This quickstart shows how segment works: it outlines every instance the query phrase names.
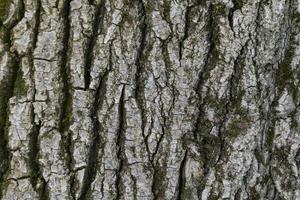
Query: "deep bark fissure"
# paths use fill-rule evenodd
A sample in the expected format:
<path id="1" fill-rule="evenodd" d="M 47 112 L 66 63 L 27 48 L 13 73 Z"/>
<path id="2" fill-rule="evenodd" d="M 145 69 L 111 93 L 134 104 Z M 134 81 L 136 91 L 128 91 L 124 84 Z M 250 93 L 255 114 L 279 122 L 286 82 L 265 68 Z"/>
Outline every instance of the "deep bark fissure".
<path id="1" fill-rule="evenodd" d="M 162 198 L 165 190 L 164 181 L 166 170 L 164 167 L 160 167 L 159 164 L 159 160 L 156 161 L 156 163 L 154 163 L 154 159 L 151 163 L 152 164 L 153 174 L 153 178 L 151 187 L 151 191 L 153 196 L 153 200 L 156 200 Z M 165 132 L 163 127 L 162 126 L 163 133 L 159 139 L 160 140 L 159 143 L 161 143 L 161 142 L 164 137 Z M 155 152 L 156 155 L 157 153 L 160 145 L 158 144 L 157 144 Z M 155 157 L 154 155 L 153 158 Z"/>
<path id="2" fill-rule="evenodd" d="M 186 181 L 185 178 L 185 168 L 187 160 L 188 151 L 186 150 L 185 150 L 183 159 L 182 160 L 180 164 L 179 170 L 178 183 L 178 188 L 177 192 L 178 192 L 176 199 L 177 200 L 181 200 L 183 195 Z"/>
<path id="3" fill-rule="evenodd" d="M 233 6 L 233 7 L 229 9 L 228 17 L 229 25 L 231 29 L 235 36 L 234 26 L 233 28 L 233 22 L 234 12 L 241 9 L 242 8 L 243 0 L 232 0 Z"/>
<path id="4" fill-rule="evenodd" d="M 300 73 L 297 67 L 299 60 L 299 30 L 300 14 L 297 10 L 299 2 L 295 0 L 257 0 L 249 3 L 244 0 L 218 1 L 197 0 L 184 2 L 163 0 L 156 1 L 134 0 L 115 1 L 93 0 L 81 1 L 63 0 L 30 2 L 23 0 L 6 1 L 10 12 L 3 16 L 3 6 L 0 1 L 0 55 L 0 169 L 0 196 L 4 199 L 36 198 L 40 199 L 63 198 L 76 200 L 101 199 L 216 199 L 220 198 L 233 199 L 277 199 L 284 198 L 297 199 L 299 195 L 295 173 L 300 167 L 299 138 L 295 133 L 299 132 L 299 85 Z"/>
<path id="5" fill-rule="evenodd" d="M 162 170 L 156 165 L 160 162 L 157 160 L 155 164 L 154 161 L 155 157 L 158 152 L 160 145 L 164 137 L 165 133 L 164 127 L 162 127 L 162 133 L 157 143 L 154 153 L 153 152 L 151 160 L 151 164 L 153 171 L 153 178 L 151 188 L 152 193 L 153 197 L 154 200 L 158 199 L 159 195 L 159 190 L 162 189 L 158 187 L 162 187 L 162 185 L 158 185 L 163 181 L 160 181 L 164 178 L 162 176 L 163 174 L 158 170 Z"/>
<path id="6" fill-rule="evenodd" d="M 179 61 L 181 66 L 181 62 L 183 54 L 184 48 L 184 43 L 187 38 L 188 38 L 189 30 L 189 22 L 190 24 L 189 20 L 191 9 L 195 6 L 188 6 L 185 14 L 185 20 L 184 33 L 182 38 L 179 42 Z"/>
<path id="7" fill-rule="evenodd" d="M 142 131 L 144 131 L 145 125 L 145 110 L 143 109 L 144 101 L 144 90 L 143 75 L 144 71 L 143 62 L 144 52 L 146 45 L 147 30 L 146 15 L 146 10 L 145 10 L 143 1 L 140 1 L 139 17 L 140 19 L 140 42 L 139 46 L 137 50 L 137 53 L 135 61 L 136 70 L 135 81 L 136 85 L 135 92 L 135 97 L 137 100 L 138 106 L 141 111 L 142 119 Z"/>
<path id="8" fill-rule="evenodd" d="M 125 155 L 125 151 L 124 146 L 125 138 L 124 131 L 125 133 L 126 118 L 125 99 L 125 84 L 122 89 L 121 95 L 120 97 L 118 110 L 119 116 L 119 126 L 117 134 L 116 144 L 117 150 L 117 158 L 119 161 L 119 165 L 116 174 L 117 175 L 116 180 L 116 200 L 121 199 L 121 198 L 123 191 L 122 186 L 123 188 L 122 178 L 122 174 L 125 163 L 126 165 Z"/>
<path id="9" fill-rule="evenodd" d="M 0 103 L 1 101 L 0 110 L 0 139 L 1 137 L 0 144 L 0 158 L 1 162 L 0 167 L 0 199 L 2 198 L 3 186 L 5 179 L 10 167 L 10 151 L 8 147 L 8 140 L 7 136 L 8 132 L 9 114 L 9 102 L 10 98 L 14 96 L 14 92 L 15 84 L 20 66 L 20 58 L 17 52 L 15 52 L 9 55 L 13 57 L 9 66 L 10 67 L 10 71 L 8 75 L 6 77 L 4 81 L 2 80 L 0 84 Z"/>
<path id="10" fill-rule="evenodd" d="M 229 105 L 234 103 L 235 102 L 234 100 L 233 102 L 234 98 L 238 98 L 235 95 L 238 85 L 240 78 L 241 77 L 243 68 L 242 63 L 241 63 L 247 47 L 249 42 L 250 42 L 250 39 L 248 39 L 242 47 L 237 57 L 234 61 L 233 68 L 233 72 L 230 78 L 229 83 L 230 87 L 229 88 L 229 97 L 228 101 L 226 105 L 226 110 L 230 109 L 229 108 Z"/>
<path id="11" fill-rule="evenodd" d="M 137 183 L 135 182 L 137 182 L 135 177 L 131 174 L 130 173 L 131 178 L 133 181 L 133 187 L 134 195 L 133 193 L 134 197 L 133 199 L 135 200 L 139 199 L 137 197 Z"/>
<path id="12" fill-rule="evenodd" d="M 84 55 L 84 86 L 85 90 L 89 89 L 91 81 L 91 70 L 94 58 L 94 48 L 97 40 L 98 34 L 102 32 L 102 28 L 104 19 L 105 11 L 105 0 L 101 0 L 99 4 L 97 5 L 96 6 L 95 14 L 94 15 L 94 19 L 92 27 L 92 32 L 91 36 L 88 37 L 87 44 Z"/>
<path id="13" fill-rule="evenodd" d="M 33 59 L 33 53 L 35 49 L 37 44 L 39 31 L 40 27 L 41 19 L 41 0 L 37 0 L 36 3 L 37 3 L 36 6 L 35 14 L 34 19 L 35 20 L 34 25 L 33 31 L 32 38 L 31 46 L 29 50 L 29 57 Z"/>
<path id="14" fill-rule="evenodd" d="M 150 162 L 151 160 L 152 165 L 154 165 L 154 160 L 157 154 L 160 147 L 160 145 L 163 139 L 165 134 L 164 127 L 162 127 L 162 133 L 159 138 L 156 145 L 154 152 L 152 154 L 151 158 Z"/>
<path id="15" fill-rule="evenodd" d="M 148 26 L 146 22 L 147 18 L 146 13 L 145 6 L 142 0 L 138 0 L 139 6 L 139 17 L 141 18 L 139 27 L 140 33 L 140 39 L 135 60 L 136 71 L 135 78 L 135 90 L 134 92 L 135 98 L 137 102 L 138 107 L 141 113 L 141 119 L 142 123 L 141 126 L 142 134 L 144 142 L 148 156 L 150 156 L 150 149 L 148 144 L 147 137 L 145 134 L 145 127 L 147 122 L 146 115 L 145 105 L 144 86 L 144 78 L 143 80 L 145 70 L 143 64 L 144 53 L 146 45 L 147 32 Z"/>
<path id="16" fill-rule="evenodd" d="M 41 2 L 42 1 L 38 0 L 36 6 L 35 15 L 34 19 L 35 19 L 31 43 L 30 47 L 28 51 L 29 68 L 30 74 L 30 79 L 31 85 L 33 89 L 31 105 L 31 124 L 32 126 L 30 134 L 29 149 L 29 155 L 28 153 L 29 161 L 30 181 L 32 186 L 39 196 L 39 199 L 44 200 L 50 199 L 49 194 L 49 189 L 47 183 L 42 174 L 41 167 L 39 161 L 39 149 L 40 151 L 39 143 L 39 139 L 40 131 L 42 124 L 40 120 L 37 125 L 35 121 L 36 115 L 34 109 L 34 102 L 36 101 L 35 97 L 36 93 L 34 75 L 35 75 L 34 62 L 34 58 L 33 54 L 37 44 L 40 24 L 41 14 Z"/>
<path id="17" fill-rule="evenodd" d="M 217 46 L 216 41 L 217 43 L 217 31 L 216 29 L 217 23 L 214 15 L 215 11 L 214 5 L 210 4 L 210 5 L 208 9 L 208 19 L 207 24 L 208 34 L 207 38 L 209 43 L 209 45 L 202 69 L 199 74 L 198 77 L 198 83 L 197 83 L 195 91 L 198 97 L 198 100 L 200 104 L 198 107 L 198 114 L 193 132 L 194 139 L 196 143 L 200 142 L 199 146 L 203 146 L 199 140 L 199 132 L 201 132 L 201 123 L 204 111 L 203 109 L 206 103 L 204 97 L 204 100 L 202 94 L 201 90 L 204 84 L 206 79 L 209 75 L 210 72 L 214 66 L 215 62 L 214 59 L 217 59 L 218 55 Z M 210 156 L 206 155 L 209 153 L 203 151 L 202 156 L 204 159 L 203 165 L 204 169 L 204 175 L 207 175 L 209 171 L 209 160 Z M 207 136 L 203 136 L 202 143 L 206 141 L 205 137 L 209 137 Z M 219 148 L 216 146 L 212 148 Z"/>
<path id="18" fill-rule="evenodd" d="M 47 182 L 44 178 L 42 174 L 41 167 L 39 161 L 39 149 L 40 151 L 39 145 L 39 141 L 40 129 L 42 125 L 41 121 L 40 120 L 38 124 L 35 123 L 35 115 L 33 106 L 32 104 L 31 115 L 31 119 L 32 129 L 30 134 L 29 149 L 29 157 L 30 177 L 30 181 L 34 189 L 38 194 L 40 200 L 46 200 L 50 199 L 48 191 L 50 190 L 47 186 Z"/>
<path id="19" fill-rule="evenodd" d="M 247 47 L 250 40 L 249 38 L 242 47 L 237 57 L 234 61 L 232 74 L 229 80 L 229 91 L 227 100 L 225 104 L 225 110 L 223 116 L 224 116 L 220 123 L 219 127 L 218 128 L 218 138 L 219 136 L 221 142 L 220 145 L 220 153 L 218 158 L 216 164 L 220 162 L 222 159 L 225 152 L 224 147 L 225 146 L 224 141 L 224 127 L 229 114 L 235 107 L 236 99 L 237 98 L 236 94 L 238 85 L 240 78 L 242 75 L 242 68 L 241 64 L 245 50 Z"/>
<path id="20" fill-rule="evenodd" d="M 59 120 L 58 129 L 61 135 L 62 144 L 61 143 L 65 161 L 66 161 L 66 165 L 70 176 L 69 180 L 70 188 L 70 194 L 73 199 L 75 199 L 75 191 L 74 187 L 75 183 L 75 177 L 73 173 L 73 150 L 72 133 L 69 128 L 71 122 L 72 112 L 72 99 L 70 77 L 70 72 L 68 60 L 70 58 L 68 57 L 70 49 L 70 40 L 69 42 L 71 32 L 70 21 L 70 6 L 71 0 L 66 0 L 63 2 L 62 13 L 62 20 L 64 24 L 63 31 L 63 36 L 62 41 L 63 47 L 61 53 L 60 63 L 59 64 L 60 68 L 60 72 L 62 84 L 62 96 L 60 108 Z"/>
<path id="21" fill-rule="evenodd" d="M 215 42 L 216 37 L 215 28 L 216 24 L 213 13 L 214 11 L 214 6 L 212 5 L 211 4 L 208 10 L 208 18 L 209 18 L 207 23 L 208 35 L 207 37 L 208 41 L 209 45 L 210 44 L 208 48 L 207 55 L 205 58 L 202 70 L 200 72 L 198 77 L 198 81 L 196 89 L 196 91 L 199 97 L 200 100 L 201 98 L 201 90 L 205 80 L 205 77 L 208 76 L 213 64 L 215 64 L 211 62 L 212 58 L 216 59 L 217 55 L 216 51 L 216 40 Z M 215 54 L 215 57 L 212 56 L 214 56 Z"/>
<path id="22" fill-rule="evenodd" d="M 262 20 L 261 15 L 261 13 L 259 12 L 261 12 L 263 0 L 260 0 L 258 3 L 255 22 L 255 27 L 254 31 L 255 35 L 254 37 L 255 39 L 255 43 L 258 44 L 259 44 L 258 37 L 259 32 L 258 31 L 260 27 L 260 21 Z M 253 59 L 256 58 L 257 54 L 257 48 L 255 45 L 255 49 Z"/>
<path id="23" fill-rule="evenodd" d="M 273 175 L 272 165 L 271 164 L 273 155 L 271 152 L 269 162 L 270 164 L 268 168 L 269 177 L 270 177 L 272 185 L 271 186 L 274 190 L 274 195 L 272 199 L 276 199 L 276 198 L 278 194 L 278 192 L 275 182 Z M 267 194 L 269 191 L 268 189 L 268 191 Z"/>
<path id="24" fill-rule="evenodd" d="M 160 39 L 162 52 L 163 61 L 166 69 L 165 75 L 166 77 L 166 87 L 172 91 L 172 101 L 165 115 L 164 102 L 162 99 L 162 97 L 160 94 L 160 111 L 163 121 L 161 125 L 162 134 L 160 135 L 155 148 L 154 152 L 152 154 L 151 163 L 153 170 L 154 174 L 153 172 L 152 192 L 155 199 L 163 198 L 164 192 L 165 190 L 164 185 L 163 187 L 166 171 L 165 167 L 159 166 L 159 157 L 156 163 L 154 162 L 161 146 L 161 144 L 166 137 L 170 139 L 170 134 L 166 134 L 170 131 L 171 124 L 171 120 L 173 116 L 172 112 L 175 104 L 177 91 L 174 85 L 174 81 L 170 83 L 172 70 L 172 64 L 169 55 L 168 47 L 168 43 L 171 38 L 164 40 Z M 162 153 L 163 160 L 167 158 L 167 151 Z M 162 91 L 163 87 L 159 86 Z M 166 146 L 167 150 L 170 147 Z"/>
<path id="25" fill-rule="evenodd" d="M 168 43 L 171 38 L 167 38 L 169 39 L 163 40 L 160 39 L 162 52 L 163 61 L 166 69 L 165 75 L 166 77 L 166 87 L 171 89 L 173 98 L 172 97 L 172 102 L 167 111 L 167 115 L 165 114 L 164 103 L 162 99 L 162 96 L 160 94 L 160 112 L 162 116 L 163 120 L 162 124 L 161 125 L 162 134 L 160 135 L 155 147 L 155 149 L 150 160 L 150 161 L 153 171 L 152 192 L 154 199 L 162 198 L 165 188 L 160 184 L 163 184 L 165 176 L 166 170 L 159 166 L 159 162 L 157 159 L 157 163 L 154 162 L 160 148 L 161 148 L 161 144 L 163 140 L 166 137 L 167 133 L 165 132 L 169 131 L 171 122 L 170 123 L 170 119 L 172 119 L 172 115 L 173 117 L 172 111 L 174 108 L 175 103 L 176 99 L 176 93 L 177 93 L 176 89 L 174 85 L 174 80 L 170 85 L 170 82 L 169 82 L 171 78 L 170 74 L 173 72 L 172 68 L 172 64 L 169 56 L 168 47 Z M 164 88 L 159 85 L 160 89 L 163 90 Z M 166 156 L 163 152 L 163 157 Z"/>
<path id="26" fill-rule="evenodd" d="M 68 66 L 68 56 L 69 48 L 70 26 L 70 22 L 69 18 L 70 8 L 70 4 L 71 0 L 65 0 L 64 3 L 62 11 L 62 16 L 64 24 L 63 37 L 62 41 L 63 47 L 61 51 L 60 70 L 62 85 L 62 90 L 63 96 L 61 102 L 61 109 L 59 117 L 59 126 L 58 128 L 61 134 L 64 135 L 64 132 L 68 130 L 70 121 L 70 117 L 69 115 L 71 111 L 72 113 L 70 106 L 71 107 L 70 103 L 71 93 L 70 78 L 69 76 L 70 70 Z M 67 139 L 64 136 L 63 139 Z"/>
<path id="27" fill-rule="evenodd" d="M 257 11 L 256 13 L 255 26 L 254 32 L 255 34 L 253 37 L 251 33 L 249 34 L 250 38 L 253 44 L 258 44 L 258 30 L 260 26 L 260 19 L 261 21 L 260 13 L 262 1 L 259 1 Z M 261 82 L 259 80 L 259 76 L 257 67 L 257 63 L 255 59 L 257 56 L 257 54 L 258 50 L 256 46 L 254 48 L 254 55 L 252 58 L 253 65 L 255 66 L 256 87 L 258 92 L 257 96 L 259 97 L 257 98 L 261 98 L 261 94 L 262 86 Z M 259 105 L 260 110 L 260 118 L 262 119 L 266 118 L 264 116 L 264 112 L 261 112 L 262 108 L 262 105 Z M 260 143 L 259 147 L 261 150 L 263 147 L 262 141 L 261 144 Z M 262 131 L 262 134 L 264 134 L 264 131 Z"/>
<path id="28" fill-rule="evenodd" d="M 36 102 L 35 101 L 36 90 L 35 85 L 35 77 L 34 56 L 34 51 L 36 47 L 38 40 L 38 36 L 40 27 L 41 19 L 41 0 L 37 0 L 36 3 L 36 8 L 34 18 L 34 25 L 31 38 L 31 44 L 28 51 L 29 69 L 30 74 L 30 78 L 31 86 L 33 89 L 32 99 L 32 103 Z M 33 105 L 32 108 L 33 109 Z M 35 111 L 31 111 L 33 112 Z"/>
<path id="29" fill-rule="evenodd" d="M 147 154 L 148 152 L 148 158 L 150 162 L 150 164 L 153 160 L 151 156 L 152 156 L 148 143 L 149 137 L 151 136 L 153 127 L 154 125 L 154 121 L 152 115 L 151 118 L 150 127 L 149 127 L 147 135 L 145 137 L 144 141 L 146 144 L 145 143 Z"/>
<path id="30" fill-rule="evenodd" d="M 172 119 L 173 115 L 172 116 L 172 111 L 174 108 L 175 103 L 176 99 L 176 94 L 178 94 L 179 93 L 174 85 L 175 80 L 173 80 L 170 84 L 171 74 L 174 73 L 174 72 L 172 68 L 172 63 L 170 59 L 168 47 L 168 43 L 171 38 L 170 38 L 166 40 L 161 40 L 161 46 L 163 59 L 166 69 L 166 73 L 165 71 L 166 77 L 166 87 L 171 89 L 172 93 L 172 102 L 169 108 L 168 113 L 168 118 Z"/>
<path id="31" fill-rule="evenodd" d="M 84 200 L 88 198 L 87 195 L 90 189 L 91 185 L 95 178 L 98 170 L 99 156 L 99 150 L 101 142 L 100 134 L 103 130 L 103 128 L 99 120 L 98 114 L 99 110 L 101 110 L 103 102 L 105 98 L 106 88 L 106 83 L 110 70 L 108 68 L 100 78 L 99 84 L 96 90 L 95 95 L 94 101 L 92 105 L 90 113 L 90 117 L 92 122 L 92 129 L 91 131 L 92 135 L 90 140 L 90 144 L 87 163 L 84 174 L 84 177 L 81 190 L 79 199 L 77 200 Z"/>
<path id="32" fill-rule="evenodd" d="M 153 199 L 155 200 L 161 198 L 163 198 L 164 190 L 165 192 L 164 183 L 166 169 L 160 165 L 159 159 L 160 159 L 164 162 L 167 156 L 168 155 L 163 154 L 162 158 L 158 158 L 157 160 L 155 160 L 156 156 L 158 153 L 164 138 L 166 137 L 167 131 L 169 127 L 167 123 L 167 118 L 164 114 L 164 110 L 162 100 L 160 100 L 161 103 L 160 108 L 160 112 L 162 115 L 163 121 L 161 125 L 161 130 L 162 132 L 157 142 L 154 152 L 152 153 L 151 164 L 153 171 L 153 178 L 152 182 L 151 189 L 153 195 Z"/>
<path id="33" fill-rule="evenodd" d="M 8 52 L 8 54 L 10 61 L 7 67 L 9 71 L 5 78 L 0 82 L 0 139 L 1 137 L 0 144 L 0 159 L 2 162 L 0 165 L 0 199 L 2 198 L 3 192 L 3 186 L 5 181 L 5 177 L 9 171 L 10 165 L 10 160 L 11 158 L 8 146 L 8 140 L 7 136 L 8 132 L 9 103 L 10 98 L 14 96 L 15 83 L 17 79 L 18 73 L 20 69 L 20 62 L 21 58 L 17 52 L 11 52 L 12 42 L 12 30 L 24 16 L 24 1 L 20 0 L 17 5 L 18 10 L 17 15 L 12 22 L 6 25 L 0 24 L 0 30 L 3 34 L 1 39 L 3 43 L 3 49 Z"/>
<path id="34" fill-rule="evenodd" d="M 234 196 L 234 200 L 239 200 L 241 197 L 241 189 L 239 189 L 235 192 Z"/>

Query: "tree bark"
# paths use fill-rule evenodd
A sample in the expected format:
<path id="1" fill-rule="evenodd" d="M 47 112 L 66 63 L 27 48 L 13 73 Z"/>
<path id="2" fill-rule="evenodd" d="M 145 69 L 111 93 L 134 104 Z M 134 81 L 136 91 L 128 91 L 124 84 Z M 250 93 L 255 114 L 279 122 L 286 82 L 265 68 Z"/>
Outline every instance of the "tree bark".
<path id="1" fill-rule="evenodd" d="M 83 200 L 96 199 L 157 200 L 228 199 L 300 199 L 300 92 L 299 88 L 300 80 L 300 0 L 156 0 L 0 0 L 0 199 Z"/>

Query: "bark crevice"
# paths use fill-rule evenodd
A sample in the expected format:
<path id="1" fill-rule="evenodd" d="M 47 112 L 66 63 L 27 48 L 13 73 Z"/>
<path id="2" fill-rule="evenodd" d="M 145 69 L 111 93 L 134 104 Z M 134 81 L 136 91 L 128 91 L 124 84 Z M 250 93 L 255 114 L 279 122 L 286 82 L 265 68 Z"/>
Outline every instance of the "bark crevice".
<path id="1" fill-rule="evenodd" d="M 142 0 L 138 0 L 139 6 L 139 10 L 140 26 L 139 24 L 140 37 L 139 44 L 135 60 L 136 71 L 135 78 L 135 89 L 134 94 L 137 104 L 139 111 L 140 109 L 141 115 L 141 119 L 142 123 L 141 126 L 142 134 L 144 142 L 148 156 L 150 155 L 150 151 L 147 139 L 147 137 L 145 134 L 145 129 L 147 121 L 146 117 L 144 86 L 144 76 L 145 70 L 143 61 L 145 56 L 144 53 L 146 47 L 147 41 L 146 42 L 147 37 L 147 33 L 148 27 L 147 22 L 146 24 L 147 19 L 145 6 Z"/>
<path id="2" fill-rule="evenodd" d="M 101 110 L 103 102 L 105 98 L 106 88 L 106 83 L 110 70 L 111 69 L 107 69 L 104 73 L 104 74 L 100 76 L 100 80 L 97 88 L 95 92 L 95 96 L 90 112 L 90 116 L 92 123 L 92 129 L 91 131 L 92 135 L 90 140 L 90 144 L 89 151 L 87 159 L 87 165 L 85 169 L 83 181 L 82 186 L 78 200 L 83 200 L 88 199 L 88 192 L 90 192 L 90 187 L 96 176 L 97 170 L 98 172 L 99 156 L 99 150 L 101 143 L 100 133 L 104 130 L 103 129 L 102 125 L 99 120 L 98 113 Z"/>
<path id="3" fill-rule="evenodd" d="M 180 164 L 179 171 L 178 182 L 177 186 L 178 184 L 178 188 L 177 190 L 178 194 L 177 195 L 176 200 L 180 200 L 183 199 L 185 185 L 186 183 L 185 174 L 185 170 L 187 159 L 188 152 L 189 151 L 185 150 L 183 159 L 182 160 Z"/>
<path id="4" fill-rule="evenodd" d="M 0 167 L 0 198 L 2 197 L 2 193 L 4 190 L 3 186 L 6 180 L 5 180 L 10 167 L 10 161 L 11 157 L 10 152 L 8 145 L 8 138 L 7 133 L 8 135 L 9 122 L 8 117 L 9 119 L 9 102 L 10 98 L 14 96 L 15 84 L 18 74 L 19 69 L 20 71 L 20 58 L 17 52 L 10 53 L 9 52 L 11 59 L 8 65 L 9 72 L 6 76 L 5 79 L 0 82 L 0 139 L 1 137 L 0 144 L 0 158 L 1 162 Z"/>
<path id="5" fill-rule="evenodd" d="M 63 47 L 60 54 L 61 55 L 59 64 L 60 68 L 60 72 L 62 85 L 62 96 L 60 108 L 58 129 L 60 133 L 62 141 L 62 149 L 66 163 L 69 174 L 70 194 L 74 200 L 75 198 L 75 189 L 73 188 L 75 184 L 75 178 L 73 172 L 73 151 L 72 132 L 68 129 L 71 123 L 72 113 L 72 87 L 70 81 L 70 67 L 68 62 L 69 58 L 70 46 L 70 36 L 71 32 L 70 17 L 70 6 L 71 0 L 64 0 L 62 10 L 63 32 L 62 43 Z"/>
<path id="6" fill-rule="evenodd" d="M 126 163 L 125 154 L 125 148 L 124 150 L 125 144 L 125 132 L 126 118 L 125 99 L 125 84 L 122 89 L 121 95 L 120 97 L 118 110 L 119 116 L 119 126 L 117 134 L 116 144 L 117 150 L 117 158 L 119 161 L 119 165 L 116 174 L 117 175 L 116 180 L 116 200 L 121 199 L 124 190 L 123 187 L 122 178 L 122 174 L 124 167 Z"/>
<path id="7" fill-rule="evenodd" d="M 12 31 L 15 26 L 21 21 L 24 16 L 25 10 L 23 1 L 19 0 L 17 4 L 17 13 L 15 13 L 11 20 L 5 24 L 2 24 L 2 18 L 0 25 L 0 37 L 3 49 L 4 52 L 5 50 L 8 54 L 8 58 L 9 60 L 6 67 L 7 67 L 8 73 L 4 79 L 0 83 L 0 139 L 0 159 L 2 162 L 0 165 L 0 198 L 1 200 L 4 190 L 3 186 L 6 180 L 5 180 L 10 167 L 10 158 L 11 158 L 8 146 L 8 137 L 7 137 L 9 125 L 9 120 L 8 122 L 9 114 L 9 102 L 10 98 L 14 96 L 15 84 L 19 73 L 21 61 L 20 55 L 16 51 L 12 52 L 11 49 L 13 43 L 12 38 Z M 7 9 L 11 5 L 4 5 Z M 3 14 L 7 13 L 6 9 Z"/>
<path id="8" fill-rule="evenodd" d="M 36 192 L 38 193 L 39 197 L 40 200 L 46 200 L 50 199 L 49 194 L 49 189 L 47 185 L 47 181 L 44 178 L 42 174 L 41 167 L 39 161 L 39 152 L 40 148 L 39 145 L 39 141 L 40 129 L 42 125 L 41 121 L 39 121 L 37 125 L 35 122 L 35 115 L 33 105 L 32 106 L 31 113 L 31 117 L 32 129 L 30 134 L 29 149 L 29 156 L 30 180 L 31 184 Z"/>
<path id="9" fill-rule="evenodd" d="M 229 25 L 231 30 L 234 34 L 235 35 L 234 27 L 233 24 L 234 12 L 241 9 L 243 5 L 243 0 L 232 0 L 233 6 L 233 7 L 229 9 L 228 17 Z"/>
<path id="10" fill-rule="evenodd" d="M 88 37 L 87 44 L 84 55 L 84 86 L 85 90 L 89 89 L 91 81 L 91 70 L 94 58 L 94 49 L 98 36 L 98 34 L 102 32 L 103 27 L 102 29 L 104 19 L 105 11 L 105 0 L 101 0 L 98 5 L 96 5 L 94 17 L 94 20 L 92 26 L 92 34 Z"/>
<path id="11" fill-rule="evenodd" d="M 213 157 L 212 159 L 213 154 L 210 154 L 208 149 L 203 148 L 207 146 L 206 144 L 214 143 L 214 147 L 213 145 L 212 148 L 219 148 L 219 140 L 215 136 L 208 134 L 210 133 L 205 134 L 201 134 L 201 128 L 204 114 L 204 108 L 206 104 L 206 98 L 201 90 L 204 85 L 206 80 L 209 78 L 210 72 L 215 66 L 218 59 L 218 51 L 217 46 L 218 36 L 218 32 L 217 28 L 218 24 L 216 20 L 217 10 L 216 5 L 210 4 L 208 10 L 208 19 L 206 24 L 208 33 L 207 38 L 209 44 L 203 66 L 198 76 L 198 81 L 196 86 L 195 91 L 198 97 L 199 105 L 198 109 L 198 113 L 193 134 L 195 142 L 199 145 L 199 148 L 202 148 L 201 155 L 203 157 L 203 161 L 204 175 L 207 175 L 211 166 L 213 162 Z M 209 93 L 209 87 L 207 93 Z"/>

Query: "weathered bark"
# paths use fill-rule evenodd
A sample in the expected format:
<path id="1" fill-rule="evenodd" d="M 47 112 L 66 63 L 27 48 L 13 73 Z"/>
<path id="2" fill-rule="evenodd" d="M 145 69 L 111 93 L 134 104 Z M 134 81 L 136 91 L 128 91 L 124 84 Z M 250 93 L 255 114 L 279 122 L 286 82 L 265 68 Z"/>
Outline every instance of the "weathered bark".
<path id="1" fill-rule="evenodd" d="M 300 78 L 299 62 L 300 58 L 300 0 L 181 0 L 154 0 L 1 0 L 0 5 L 0 155 L 0 199 L 76 199 L 80 200 L 95 199 L 174 199 L 181 200 L 188 199 L 300 199 L 300 92 L 299 88 Z"/>

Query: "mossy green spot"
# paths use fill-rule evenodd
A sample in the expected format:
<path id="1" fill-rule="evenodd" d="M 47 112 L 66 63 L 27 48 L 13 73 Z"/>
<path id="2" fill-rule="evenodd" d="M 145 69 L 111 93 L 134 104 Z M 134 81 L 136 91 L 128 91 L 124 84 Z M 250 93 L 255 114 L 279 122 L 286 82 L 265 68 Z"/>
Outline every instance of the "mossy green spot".
<path id="1" fill-rule="evenodd" d="M 14 95 L 18 97 L 26 94 L 27 92 L 28 87 L 27 86 L 23 77 L 23 72 L 21 68 L 19 68 L 14 86 Z"/>
<path id="2" fill-rule="evenodd" d="M 4 16 L 6 12 L 7 4 L 8 1 L 6 0 L 0 0 L 0 23 L 1 25 L 1 20 L 2 22 Z"/>
<path id="3" fill-rule="evenodd" d="M 248 129 L 250 125 L 252 120 L 251 117 L 247 116 L 241 116 L 238 118 L 233 120 L 228 124 L 226 132 L 226 136 L 229 138 L 235 138 L 242 134 L 242 133 Z"/>

